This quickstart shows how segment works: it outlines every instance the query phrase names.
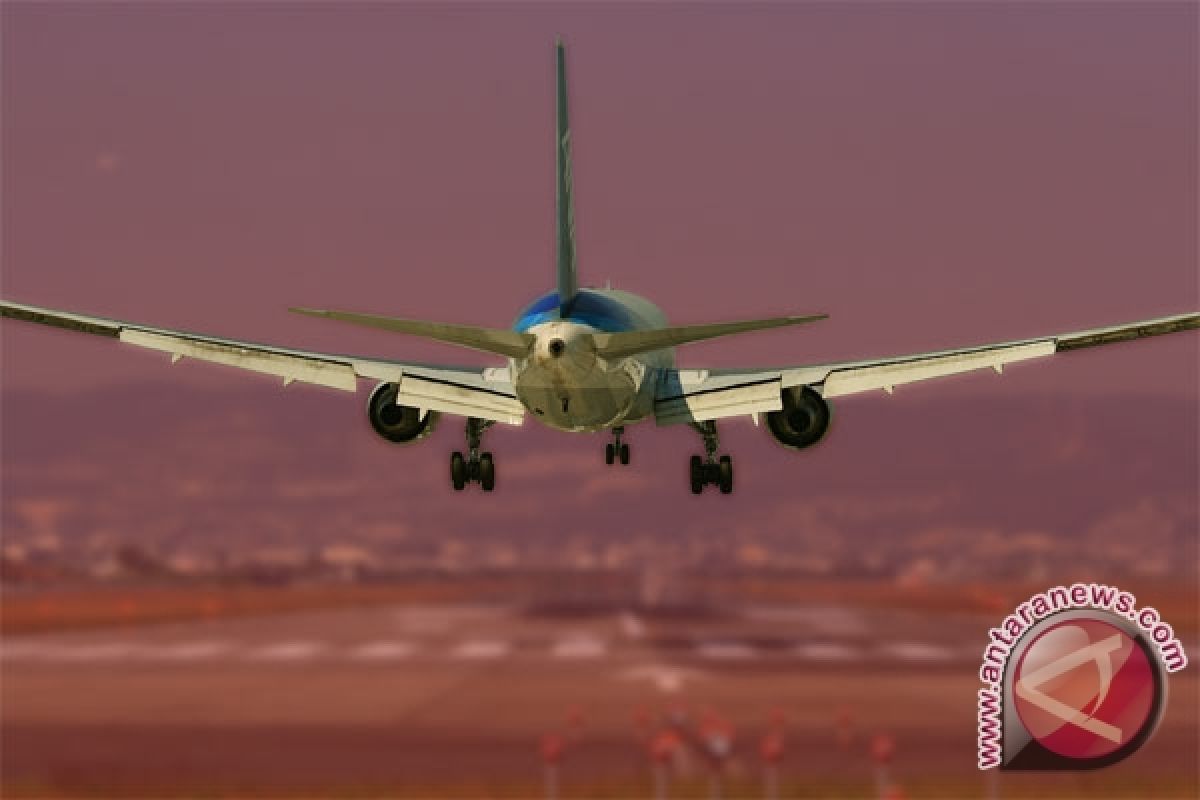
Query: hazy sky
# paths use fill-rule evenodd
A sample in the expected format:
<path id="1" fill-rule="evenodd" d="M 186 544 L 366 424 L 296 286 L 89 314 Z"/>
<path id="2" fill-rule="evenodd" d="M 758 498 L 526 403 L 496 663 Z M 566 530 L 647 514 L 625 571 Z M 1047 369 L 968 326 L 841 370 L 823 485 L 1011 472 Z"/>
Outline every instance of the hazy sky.
<path id="1" fill-rule="evenodd" d="M 1197 5 L 1189 3 L 632 5 L 609 6 L 353 4 L 5 4 L 3 19 L 3 296 L 22 301 L 207 332 L 338 351 L 487 364 L 473 353 L 289 315 L 287 305 L 317 305 L 503 326 L 553 279 L 552 40 L 562 33 L 570 48 L 580 268 L 583 280 L 647 294 L 678 322 L 697 322 L 790 312 L 830 312 L 828 323 L 687 348 L 683 363 L 775 364 L 888 354 L 1074 329 L 1197 308 Z M 107 380 L 195 381 L 210 386 L 260 378 L 192 364 L 166 373 L 165 358 L 63 333 L 6 323 L 3 327 L 4 385 L 79 389 Z M 1179 336 L 967 381 L 979 391 L 1139 390 L 1195 394 L 1198 336 Z"/>
<path id="2" fill-rule="evenodd" d="M 479 354 L 285 313 L 287 305 L 322 306 L 501 326 L 553 282 L 553 36 L 569 42 L 581 278 L 649 295 L 677 322 L 703 322 L 784 313 L 830 312 L 828 322 L 684 348 L 684 365 L 779 365 L 910 352 L 1091 327 L 1198 308 L 1197 96 L 1199 7 L 1195 3 L 631 5 L 438 7 L 379 4 L 2 4 L 2 296 L 20 301 L 305 348 L 487 365 Z M 370 433 L 359 398 L 296 384 L 284 391 L 267 378 L 123 347 L 111 340 L 9 322 L 1 323 L 4 413 L 4 524 L 36 527 L 52 517 L 70 534 L 110 526 L 117 536 L 149 536 L 175 526 L 314 540 L 366 525 L 394 537 L 413 525 L 486 541 L 498 514 L 516 531 L 558 542 L 569 531 L 599 537 L 615 527 L 666 536 L 760 530 L 806 548 L 804 537 L 838 537 L 845 508 L 882 536 L 898 536 L 895 503 L 915 508 L 905 531 L 996 525 L 999 539 L 1037 529 L 1052 537 L 1118 529 L 1121 542 L 1196 531 L 1198 370 L 1200 337 L 1191 333 L 1065 355 L 1040 363 L 838 401 L 832 434 L 810 453 L 785 452 L 743 420 L 723 425 L 723 447 L 739 459 L 735 496 L 687 498 L 686 462 L 701 444 L 689 429 L 632 428 L 633 466 L 604 468 L 600 438 L 509 428 L 487 434 L 500 466 L 496 496 L 450 491 L 447 452 L 463 445 L 459 419 L 412 449 L 389 446 Z M 45 390 L 77 397 L 71 413 Z"/>

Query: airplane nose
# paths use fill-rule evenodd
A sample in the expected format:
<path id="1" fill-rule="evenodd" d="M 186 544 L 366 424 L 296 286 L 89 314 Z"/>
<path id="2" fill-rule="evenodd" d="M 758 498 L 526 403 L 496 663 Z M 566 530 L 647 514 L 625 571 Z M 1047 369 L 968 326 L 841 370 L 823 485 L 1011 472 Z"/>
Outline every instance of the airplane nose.
<path id="1" fill-rule="evenodd" d="M 561 357 L 566 349 L 566 344 L 564 340 L 560 338 L 555 338 L 550 340 L 547 346 L 550 355 L 555 358 Z"/>

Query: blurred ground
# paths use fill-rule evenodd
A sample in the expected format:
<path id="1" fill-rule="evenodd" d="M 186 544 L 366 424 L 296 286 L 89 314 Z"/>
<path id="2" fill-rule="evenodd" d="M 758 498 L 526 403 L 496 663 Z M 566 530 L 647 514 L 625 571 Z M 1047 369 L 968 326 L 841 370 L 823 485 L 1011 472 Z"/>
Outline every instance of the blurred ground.
<path id="1" fill-rule="evenodd" d="M 781 796 L 871 796 L 876 789 L 867 743 L 880 731 L 895 736 L 896 754 L 889 777 L 910 796 L 1193 796 L 1197 794 L 1197 685 L 1193 669 L 1172 677 L 1167 715 L 1156 736 L 1128 761 L 1093 774 L 1004 775 L 990 788 L 974 767 L 976 674 L 985 633 L 1002 615 L 962 603 L 929 610 L 898 601 L 890 608 L 877 587 L 865 602 L 756 604 L 652 613 L 618 609 L 581 613 L 496 605 L 383 602 L 358 606 L 265 613 L 210 615 L 156 625 L 116 620 L 97 629 L 7 633 L 1 641 L 3 796 L 541 796 L 543 776 L 539 745 L 549 733 L 567 742 L 558 777 L 562 796 L 645 797 L 654 791 L 646 738 L 671 719 L 688 725 L 719 714 L 734 726 L 734 753 L 726 768 L 726 791 L 733 796 L 762 796 L 759 740 L 773 719 L 784 721 L 786 748 L 780 766 Z M 671 797 L 708 796 L 710 773 L 697 745 L 686 743 L 673 759 Z M 289 589 L 259 590 L 286 608 Z M 1179 631 L 1186 648 L 1196 642 L 1194 620 Z"/>

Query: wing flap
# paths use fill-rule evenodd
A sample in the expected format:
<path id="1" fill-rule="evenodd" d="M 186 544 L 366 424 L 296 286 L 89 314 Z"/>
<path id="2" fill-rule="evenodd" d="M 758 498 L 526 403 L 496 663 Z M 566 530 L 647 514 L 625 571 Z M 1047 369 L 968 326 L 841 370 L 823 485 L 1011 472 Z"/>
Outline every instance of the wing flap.
<path id="1" fill-rule="evenodd" d="M 297 381 L 353 392 L 357 387 L 357 376 L 352 366 L 346 363 L 321 360 L 310 357 L 301 357 L 267 349 L 256 348 L 243 343 L 229 343 L 212 340 L 192 339 L 174 335 L 150 332 L 133 328 L 125 328 L 117 336 L 122 342 L 171 354 L 174 361 L 187 358 L 225 365 L 283 378 L 285 384 Z"/>
<path id="2" fill-rule="evenodd" d="M 524 407 L 517 398 L 497 390 L 466 386 L 443 378 L 406 374 L 399 383 L 397 402 L 403 405 L 464 416 L 486 419 L 513 425 L 521 425 L 524 418 Z"/>
<path id="3" fill-rule="evenodd" d="M 990 368 L 998 371 L 1007 364 L 1050 355 L 1056 351 L 1052 340 L 1018 345 L 986 349 L 973 352 L 954 352 L 900 362 L 831 370 L 823 380 L 822 395 L 828 398 L 881 389 L 889 392 L 898 385 Z M 796 385 L 802 381 L 786 381 L 786 385 Z"/>
<path id="4" fill-rule="evenodd" d="M 705 373 L 668 371 L 655 402 L 655 417 L 658 425 L 667 425 L 700 422 L 734 416 L 750 415 L 778 410 L 782 407 L 780 375 L 740 380 L 711 378 Z"/>

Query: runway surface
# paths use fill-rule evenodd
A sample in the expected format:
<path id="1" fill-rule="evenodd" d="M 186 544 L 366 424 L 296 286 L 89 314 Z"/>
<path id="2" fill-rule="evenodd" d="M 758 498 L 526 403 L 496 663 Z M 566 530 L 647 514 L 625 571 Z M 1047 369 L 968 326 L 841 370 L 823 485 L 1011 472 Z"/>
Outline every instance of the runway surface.
<path id="1" fill-rule="evenodd" d="M 194 663 L 301 663 L 317 661 L 363 663 L 486 661 L 490 660 L 635 662 L 647 659 L 723 661 L 788 664 L 908 663 L 928 665 L 979 661 L 982 643 L 930 642 L 931 633 L 947 640 L 946 631 L 895 632 L 896 620 L 872 619 L 837 609 L 755 609 L 726 618 L 657 624 L 650 631 L 646 621 L 631 613 L 571 620 L 538 620 L 513 610 L 463 607 L 341 611 L 257 620 L 225 620 L 77 633 L 5 637 L 0 657 L 7 665 L 137 663 L 179 665 Z M 965 638 L 978 638 L 979 626 L 961 625 Z"/>
<path id="2" fill-rule="evenodd" d="M 428 606 L 331 610 L 0 638 L 4 796 L 45 795 L 159 796 L 204 793 L 264 794 L 521 796 L 541 792 L 540 739 L 559 734 L 571 742 L 560 768 L 563 793 L 581 796 L 608 786 L 615 795 L 636 796 L 651 791 L 645 740 L 662 719 L 721 714 L 735 726 L 735 748 L 727 779 L 750 787 L 759 773 L 757 741 L 773 717 L 786 717 L 788 749 L 781 767 L 785 785 L 817 787 L 851 796 L 869 793 L 874 779 L 865 744 L 876 731 L 896 736 L 895 778 L 911 786 L 951 785 L 970 794 L 985 788 L 974 768 L 976 675 L 990 617 L 813 606 L 769 607 L 665 618 L 624 612 L 589 615 L 533 614 L 514 607 Z M 1130 762 L 1105 772 L 1108 781 L 1148 774 L 1185 789 L 1195 788 L 1196 682 L 1186 673 L 1171 682 L 1172 703 L 1160 734 Z M 704 755 L 694 752 L 678 772 L 677 796 L 706 792 Z M 1014 787 L 1046 785 L 1004 776 Z"/>

